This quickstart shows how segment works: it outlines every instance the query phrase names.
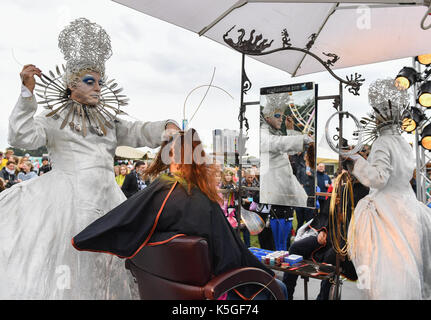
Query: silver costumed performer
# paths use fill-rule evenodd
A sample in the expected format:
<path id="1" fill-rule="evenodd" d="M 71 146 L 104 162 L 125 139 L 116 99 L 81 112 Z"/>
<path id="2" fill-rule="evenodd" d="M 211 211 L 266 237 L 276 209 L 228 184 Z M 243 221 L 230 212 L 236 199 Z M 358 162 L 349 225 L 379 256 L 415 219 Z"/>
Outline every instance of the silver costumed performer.
<path id="1" fill-rule="evenodd" d="M 113 170 L 114 153 L 118 145 L 155 148 L 160 145 L 165 128 L 173 125 L 174 121 L 144 122 L 130 122 L 117 118 L 117 114 L 125 114 L 118 108 L 126 104 L 124 96 L 112 81 L 107 81 L 104 70 L 104 63 L 112 55 L 109 37 L 101 27 L 83 18 L 74 21 L 61 32 L 59 39 L 59 46 L 67 62 L 63 74 L 58 67 L 56 76 L 52 71 L 47 75 L 41 74 L 40 70 L 31 65 L 24 67 L 42 80 L 41 90 L 36 89 L 47 109 L 42 114 L 35 116 L 38 103 L 31 89 L 23 85 L 21 94 L 9 120 L 9 143 L 13 146 L 31 150 L 47 145 L 53 170 L 41 176 L 18 184 L 0 194 L 0 299 L 126 299 L 137 298 L 137 288 L 133 286 L 129 272 L 124 267 L 124 261 L 110 255 L 79 252 L 71 245 L 71 238 L 92 222 L 127 199 L 115 181 Z M 86 103 L 79 99 L 79 87 L 84 95 L 90 93 L 89 100 L 94 99 L 94 103 Z"/>
<path id="2" fill-rule="evenodd" d="M 309 136 L 288 128 L 285 135 L 281 132 L 282 117 L 274 118 L 275 114 L 283 115 L 289 103 L 280 103 L 279 101 L 288 100 L 283 96 L 288 96 L 288 94 L 283 95 L 278 95 L 277 100 L 271 99 L 267 96 L 267 101 L 261 113 L 260 122 L 260 160 L 261 164 L 260 171 L 260 202 L 262 203 L 289 206 L 306 207 L 308 196 L 303 187 L 294 174 L 289 158 L 289 156 L 305 150 L 307 145 L 314 140 Z"/>
<path id="3" fill-rule="evenodd" d="M 370 87 L 369 102 L 375 112 L 368 118 L 371 129 L 376 135 L 368 160 L 356 156 L 353 173 L 363 185 L 370 187 L 369 195 L 360 200 L 355 210 L 354 223 L 350 223 L 348 234 L 349 254 L 354 264 L 359 277 L 358 284 L 366 299 L 431 299 L 431 209 L 417 200 L 410 183 L 415 167 L 413 149 L 400 134 L 400 121 L 403 109 L 408 100 L 406 96 L 395 88 L 392 79 L 375 81 Z"/>

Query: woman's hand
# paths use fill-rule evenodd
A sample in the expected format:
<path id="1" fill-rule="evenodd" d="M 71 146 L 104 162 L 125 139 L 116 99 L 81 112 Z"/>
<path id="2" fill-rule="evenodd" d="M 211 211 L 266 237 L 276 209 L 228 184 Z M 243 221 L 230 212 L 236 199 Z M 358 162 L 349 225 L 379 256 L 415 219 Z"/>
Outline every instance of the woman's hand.
<path id="1" fill-rule="evenodd" d="M 34 74 L 41 78 L 42 71 L 34 65 L 30 64 L 24 66 L 20 74 L 21 79 L 23 84 L 28 88 L 32 94 L 35 87 L 36 82 L 34 78 Z"/>
<path id="2" fill-rule="evenodd" d="M 327 239 L 327 235 L 326 231 L 322 230 L 323 231 L 320 231 L 317 237 L 317 240 L 320 245 L 326 245 Z"/>
<path id="3" fill-rule="evenodd" d="M 171 130 L 175 132 L 181 131 L 180 130 L 180 128 L 175 124 L 171 122 L 168 122 L 165 127 L 166 130 Z"/>

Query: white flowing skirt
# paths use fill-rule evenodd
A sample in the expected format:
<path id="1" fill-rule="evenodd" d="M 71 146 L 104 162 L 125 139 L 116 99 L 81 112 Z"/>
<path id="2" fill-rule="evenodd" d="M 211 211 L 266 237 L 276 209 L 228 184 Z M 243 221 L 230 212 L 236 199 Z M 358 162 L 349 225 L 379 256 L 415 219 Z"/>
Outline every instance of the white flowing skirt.
<path id="1" fill-rule="evenodd" d="M 367 299 L 380 299 L 384 300 L 395 299 L 431 299 L 431 209 L 407 193 L 387 192 L 367 196 L 359 202 L 355 210 L 355 222 L 350 224 L 348 237 L 349 247 L 349 254 L 355 266 L 358 276 L 358 285 Z"/>
<path id="2" fill-rule="evenodd" d="M 75 193 L 71 177 L 59 171 L 52 171 L 42 176 L 19 184 L 0 193 L 0 299 L 129 299 L 138 297 L 137 289 L 134 285 L 130 274 L 124 267 L 124 261 L 114 256 L 99 253 L 79 252 L 71 244 L 71 238 L 104 213 L 77 207 L 78 200 L 73 198 Z"/>

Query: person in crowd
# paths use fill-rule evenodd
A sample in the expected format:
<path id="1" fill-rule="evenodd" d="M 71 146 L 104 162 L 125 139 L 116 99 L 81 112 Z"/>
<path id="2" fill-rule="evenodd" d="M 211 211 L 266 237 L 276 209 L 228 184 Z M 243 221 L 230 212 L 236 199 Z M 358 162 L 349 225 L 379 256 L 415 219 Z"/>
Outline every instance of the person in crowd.
<path id="1" fill-rule="evenodd" d="M 234 173 L 235 173 L 233 176 L 233 182 L 238 185 L 239 183 L 238 172 L 239 168 L 238 167 L 234 167 L 236 168 L 232 168 L 234 169 Z"/>
<path id="2" fill-rule="evenodd" d="M 143 178 L 143 174 L 147 167 L 146 163 L 143 161 L 137 161 L 133 170 L 126 176 L 122 185 L 121 189 L 126 197 L 129 198 L 139 191 L 147 187 L 147 182 Z"/>
<path id="3" fill-rule="evenodd" d="M 245 190 L 244 194 L 244 198 L 242 198 L 242 205 L 244 209 L 249 210 L 250 206 L 252 202 L 259 203 L 259 190 Z M 250 169 L 244 170 L 244 176 L 241 183 L 243 187 L 259 188 L 259 184 L 255 178 L 254 171 Z M 241 230 L 243 236 L 244 242 L 248 248 L 250 246 L 250 233 L 246 227 L 244 226 Z"/>
<path id="4" fill-rule="evenodd" d="M 272 205 L 270 211 L 270 223 L 272 231 L 274 241 L 275 245 L 275 250 L 280 251 L 287 251 L 290 246 L 290 240 L 292 229 L 293 218 L 294 212 L 294 207 L 276 205 Z"/>
<path id="5" fill-rule="evenodd" d="M 252 165 L 251 169 L 253 170 L 255 177 L 255 179 L 258 183 L 260 180 L 260 171 L 258 167 L 256 166 L 258 165 Z"/>
<path id="6" fill-rule="evenodd" d="M 4 191 L 6 189 L 4 180 L 1 178 L 0 179 L 0 192 Z"/>
<path id="7" fill-rule="evenodd" d="M 39 169 L 38 174 L 40 176 L 52 170 L 51 163 L 50 165 L 49 158 L 45 156 L 43 156 L 42 159 L 42 165 Z"/>
<path id="8" fill-rule="evenodd" d="M 315 191 L 315 148 L 314 143 L 310 143 L 308 147 L 306 152 L 303 153 L 304 163 L 304 168 L 302 176 L 300 180 L 303 184 L 304 189 L 308 196 L 307 207 L 296 207 L 295 210 L 297 221 L 297 226 L 296 231 L 305 223 L 309 221 L 314 217 L 315 213 L 315 204 L 316 200 Z"/>
<path id="9" fill-rule="evenodd" d="M 31 179 L 37 177 L 36 171 L 35 173 L 33 170 L 33 164 L 29 161 L 27 161 L 23 163 L 21 167 L 22 168 L 17 177 L 19 182 L 26 181 Z"/>
<path id="10" fill-rule="evenodd" d="M 169 135 L 169 130 L 180 130 L 174 120 L 152 122 L 128 121 L 117 115 L 103 103 L 115 83 L 106 84 L 105 62 L 112 54 L 110 38 L 103 28 L 85 18 L 78 18 L 61 31 L 58 42 L 66 60 L 64 71 L 56 70 L 63 78 L 47 81 L 51 73 L 44 72 L 32 64 L 25 65 L 20 74 L 22 86 L 18 101 L 9 118 L 8 142 L 12 146 L 30 151 L 46 145 L 54 168 L 48 173 L 4 191 L 0 194 L 0 207 L 5 214 L 0 215 L 0 299 L 130 299 L 138 296 L 130 274 L 120 262 L 101 254 L 78 254 L 69 243 L 72 236 L 91 222 L 127 199 L 116 184 L 112 169 L 117 145 L 155 148 L 160 146 L 164 135 Z M 54 91 L 58 93 L 59 105 L 37 114 L 38 104 L 34 93 L 36 76 L 43 79 L 41 92 Z M 68 274 L 68 288 L 58 285 L 65 266 Z M 121 108 L 118 99 L 109 104 Z M 100 282 L 109 278 L 110 282 Z"/>
<path id="11" fill-rule="evenodd" d="M 308 197 L 303 187 L 293 173 L 293 169 L 289 160 L 289 155 L 294 153 L 303 152 L 309 143 L 313 141 L 311 137 L 294 130 L 294 125 L 293 118 L 289 116 L 285 118 L 286 134 L 281 131 L 284 115 L 287 105 L 280 105 L 268 102 L 265 105 L 261 113 L 260 126 L 260 196 L 262 203 L 289 206 L 306 206 Z"/>
<path id="12" fill-rule="evenodd" d="M 129 172 L 131 172 L 136 167 L 136 163 L 135 165 L 132 160 L 129 160 L 127 163 L 127 167 Z"/>
<path id="13" fill-rule="evenodd" d="M 330 201 L 326 201 L 318 214 L 311 220 L 299 229 L 293 243 L 289 249 L 289 253 L 303 256 L 304 259 L 309 259 L 315 262 L 325 263 L 333 265 L 336 265 L 336 252 L 334 251 L 329 233 L 332 231 L 329 224 L 329 217 Z M 355 268 L 349 258 L 345 257 L 341 262 L 341 272 L 343 276 L 353 281 L 358 279 Z M 369 189 L 352 177 L 354 204 L 355 207 L 358 202 L 368 194 Z M 298 277 L 294 275 L 285 273 L 283 276 L 283 280 L 286 285 L 288 293 L 288 299 L 292 301 Z M 316 300 L 328 300 L 330 295 L 331 283 L 329 280 L 322 280 L 319 293 Z M 350 197 L 349 196 L 346 207 L 347 209 L 348 222 L 350 225 L 351 209 Z M 345 245 L 344 239 L 342 241 L 341 246 Z"/>
<path id="14" fill-rule="evenodd" d="M 236 202 L 237 186 L 234 181 L 235 171 L 231 168 L 225 168 L 222 173 L 221 178 L 221 188 L 223 191 L 223 211 L 229 222 L 233 228 L 238 227 L 238 222 L 235 214 L 236 210 L 237 203 Z"/>
<path id="15" fill-rule="evenodd" d="M 119 173 L 115 178 L 116 181 L 119 186 L 122 187 L 124 183 L 126 177 L 128 173 L 128 170 L 126 165 L 120 165 L 118 170 L 119 172 Z"/>
<path id="16" fill-rule="evenodd" d="M 328 189 L 332 183 L 330 177 L 326 174 L 325 169 L 325 164 L 323 163 L 319 163 L 316 168 L 317 184 L 320 189 L 320 192 L 328 192 Z M 324 202 L 326 201 L 330 201 L 324 196 L 318 196 L 318 198 L 321 208 L 325 205 Z"/>
<path id="17" fill-rule="evenodd" d="M 216 167 L 215 174 L 216 185 L 218 192 L 218 194 L 221 200 L 220 201 L 220 205 L 223 210 L 223 208 L 224 204 L 222 200 L 223 200 L 222 187 L 222 171 L 221 166 L 215 163 L 214 162 L 215 169 Z"/>
<path id="18" fill-rule="evenodd" d="M 114 174 L 116 178 L 120 173 L 120 165 L 114 165 Z"/>
<path id="19" fill-rule="evenodd" d="M 38 175 L 39 170 L 41 166 L 40 167 L 40 162 L 37 160 L 39 159 L 33 158 L 32 163 L 33 167 L 33 171 L 35 171 Z"/>
<path id="20" fill-rule="evenodd" d="M 218 169 L 215 172 L 216 185 L 218 189 L 221 189 L 222 185 L 222 174 L 223 172 L 220 166 L 221 165 L 214 164 L 214 166 Z"/>
<path id="21" fill-rule="evenodd" d="M 5 188 L 9 188 L 18 183 L 19 183 L 18 178 L 16 172 L 16 163 L 10 160 L 6 163 L 6 165 L 0 172 L 0 178 L 2 178 L 4 182 L 5 186 Z"/>
<path id="22" fill-rule="evenodd" d="M 13 156 L 9 158 L 16 164 L 15 167 L 15 171 L 17 175 L 19 171 L 18 164 L 20 160 L 21 159 L 17 156 L 13 155 Z"/>
<path id="23" fill-rule="evenodd" d="M 10 149 L 7 149 L 5 153 L 0 164 L 0 170 L 4 168 L 9 160 L 15 161 L 13 160 L 15 159 L 9 159 L 14 155 L 14 151 Z"/>
<path id="24" fill-rule="evenodd" d="M 242 179 L 242 185 L 245 187 L 255 188 L 259 188 L 259 182 L 255 179 L 255 175 L 253 170 L 251 169 L 247 169 L 244 171 L 244 175 Z M 246 190 L 245 192 L 245 196 L 243 199 L 243 207 L 248 210 L 250 206 L 250 205 L 253 201 L 257 203 L 259 203 L 259 190 Z"/>
<path id="25" fill-rule="evenodd" d="M 157 178 L 149 187 L 143 190 L 88 226 L 73 238 L 72 243 L 77 250 L 84 251 L 96 251 L 114 254 L 122 258 L 134 256 L 143 246 L 162 241 L 167 241 L 182 235 L 197 236 L 205 238 L 208 243 L 209 252 L 213 273 L 216 276 L 236 268 L 247 267 L 253 267 L 261 269 L 275 277 L 274 272 L 260 262 L 247 248 L 242 242 L 237 234 L 227 221 L 220 207 L 214 172 L 214 166 L 203 163 L 193 155 L 191 163 L 185 161 L 185 150 L 189 150 L 195 156 L 199 149 L 201 157 L 206 157 L 205 153 L 201 147 L 201 142 L 195 130 L 191 129 L 176 135 L 162 146 L 155 161 L 147 171 L 146 174 Z M 255 298 L 269 298 L 267 291 L 256 285 L 248 284 L 228 293 L 228 300 L 237 298 L 235 291 L 247 298 L 259 295 Z M 168 164 L 163 159 L 163 153 L 178 154 L 182 156 L 177 159 L 171 155 Z M 285 287 L 279 280 L 275 279 L 284 292 Z M 168 169 L 170 174 L 161 174 Z M 168 148 L 169 152 L 164 152 L 164 148 Z M 187 136 L 192 135 L 193 139 Z"/>
<path id="26" fill-rule="evenodd" d="M 20 158 L 18 164 L 17 168 L 18 172 L 22 172 L 24 171 L 24 167 L 25 163 L 29 161 L 29 157 L 25 156 L 24 156 Z"/>
<path id="27" fill-rule="evenodd" d="M 262 204 L 260 203 L 257 207 L 255 211 L 262 219 L 264 221 L 265 225 L 264 229 L 258 234 L 258 239 L 260 248 L 273 251 L 276 250 L 275 247 L 274 239 L 271 227 L 270 218 L 271 220 L 270 210 L 271 212 L 271 205 L 269 204 Z"/>

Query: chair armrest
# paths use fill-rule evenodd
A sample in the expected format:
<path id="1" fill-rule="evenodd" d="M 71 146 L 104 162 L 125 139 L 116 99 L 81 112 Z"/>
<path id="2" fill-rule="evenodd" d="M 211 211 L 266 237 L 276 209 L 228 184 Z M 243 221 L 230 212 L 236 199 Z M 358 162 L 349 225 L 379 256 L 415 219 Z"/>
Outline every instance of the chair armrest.
<path id="1" fill-rule="evenodd" d="M 275 280 L 273 276 L 261 269 L 252 267 L 247 267 L 241 268 L 234 269 L 219 275 L 210 280 L 204 287 L 204 293 L 206 298 L 212 300 L 216 299 L 225 292 L 245 284 L 256 284 L 267 287 L 276 300 L 281 300 L 285 299 L 283 292 Z"/>

